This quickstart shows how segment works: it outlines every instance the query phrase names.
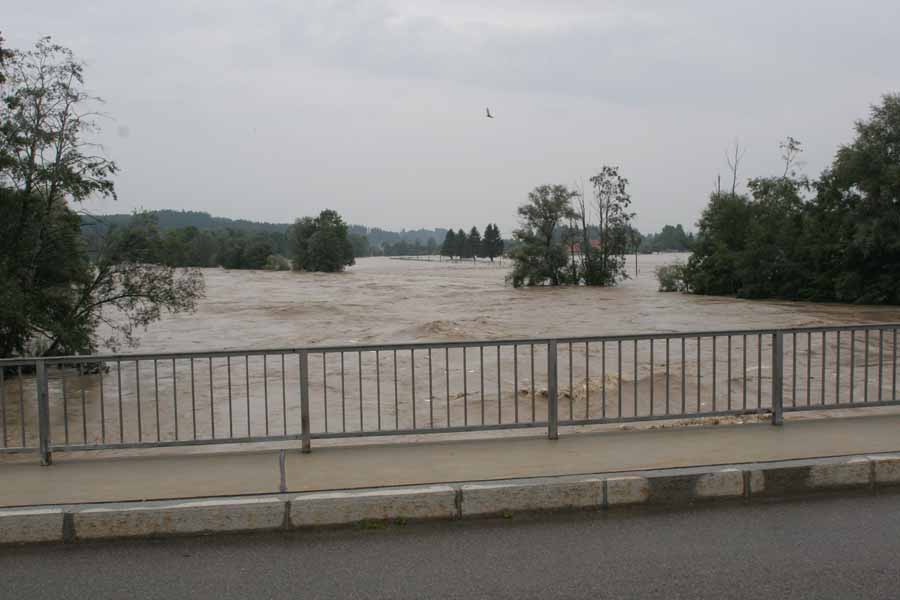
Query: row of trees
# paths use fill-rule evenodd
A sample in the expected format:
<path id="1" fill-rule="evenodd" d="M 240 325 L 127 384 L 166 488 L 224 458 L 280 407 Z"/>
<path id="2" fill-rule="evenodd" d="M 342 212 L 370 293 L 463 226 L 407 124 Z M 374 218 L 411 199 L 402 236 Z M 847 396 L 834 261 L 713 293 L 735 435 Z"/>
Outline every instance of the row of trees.
<path id="1" fill-rule="evenodd" d="M 570 189 L 563 185 L 545 185 L 535 188 L 529 195 L 529 201 L 517 210 L 522 223 L 513 235 L 515 245 L 509 252 L 515 263 L 508 279 L 516 287 L 524 286 L 576 284 L 610 286 L 628 277 L 625 268 L 625 255 L 637 246 L 640 237 L 630 224 L 634 214 L 629 211 L 631 199 L 628 189 L 628 180 L 621 175 L 618 166 L 604 166 L 598 174 L 591 178 L 592 198 L 588 200 L 583 192 Z"/>
<path id="2" fill-rule="evenodd" d="M 643 253 L 668 252 L 686 252 L 690 250 L 694 241 L 694 237 L 693 233 L 686 233 L 681 224 L 675 226 L 669 225 L 665 225 L 659 233 L 642 236 L 639 251 Z"/>
<path id="3" fill-rule="evenodd" d="M 53 43 L 49 38 L 40 39 L 31 51 L 6 50 L 0 37 L 0 357 L 28 354 L 65 354 L 90 352 L 102 344 L 113 349 L 121 343 L 134 343 L 136 331 L 161 317 L 162 312 L 192 311 L 205 290 L 200 273 L 147 262 L 148 245 L 142 228 L 107 230 L 88 239 L 81 236 L 80 217 L 72 208 L 91 196 L 116 198 L 113 177 L 119 169 L 87 138 L 98 129 L 96 106 L 100 100 L 89 95 L 84 88 L 83 66 L 68 49 Z"/>
<path id="4" fill-rule="evenodd" d="M 488 258 L 493 262 L 495 258 L 503 255 L 504 247 L 504 242 L 496 224 L 489 224 L 485 227 L 483 238 L 477 227 L 473 226 L 468 233 L 461 229 L 455 232 L 451 229 L 447 231 L 440 251 L 441 255 L 451 258 L 467 259 Z"/>
<path id="5" fill-rule="evenodd" d="M 900 305 L 900 124 L 900 94 L 890 94 L 872 109 L 870 119 L 856 122 L 856 139 L 839 149 L 830 167 L 815 181 L 796 172 L 797 159 L 803 147 L 790 137 L 781 144 L 784 167 L 782 174 L 749 180 L 749 195 L 725 191 L 714 191 L 700 220 L 698 236 L 692 254 L 682 274 L 682 287 L 698 294 L 734 295 L 751 298 L 776 298 Z"/>

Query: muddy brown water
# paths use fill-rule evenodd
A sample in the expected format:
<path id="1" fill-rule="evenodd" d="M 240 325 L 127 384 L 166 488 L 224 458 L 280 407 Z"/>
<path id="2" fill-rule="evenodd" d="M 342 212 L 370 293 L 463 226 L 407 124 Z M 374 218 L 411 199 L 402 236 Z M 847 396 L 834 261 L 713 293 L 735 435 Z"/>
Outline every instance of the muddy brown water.
<path id="1" fill-rule="evenodd" d="M 628 266 L 632 278 L 614 288 L 575 287 L 516 289 L 504 284 L 508 264 L 364 258 L 342 275 L 204 269 L 208 293 L 193 315 L 168 315 L 141 335 L 140 353 L 293 348 L 299 346 L 490 340 L 900 322 L 900 308 L 760 301 L 657 292 L 654 267 L 686 259 L 684 255 L 639 256 L 637 277 L 632 258 Z M 273 353 L 263 356 L 108 363 L 106 374 L 80 376 L 73 370 L 51 372 L 51 424 L 54 443 L 84 444 L 272 436 L 299 432 L 299 366 L 297 354 Z M 527 345 L 427 351 L 311 353 L 309 361 L 312 431 L 330 433 L 542 421 L 547 417 L 546 345 Z M 579 419 L 766 407 L 769 403 L 771 354 L 769 338 L 725 338 L 673 340 L 667 352 L 664 340 L 651 344 L 560 344 L 558 356 L 561 418 Z M 851 388 L 857 400 L 893 397 L 896 387 L 894 337 L 873 331 L 872 337 L 786 338 L 786 375 L 787 402 L 847 401 Z M 35 443 L 34 382 L 13 377 L 4 381 L 0 447 L 22 446 L 23 423 L 25 446 Z M 873 365 L 867 380 L 861 366 L 881 357 L 881 370 Z M 854 382 L 850 384 L 850 356 L 855 361 Z"/>

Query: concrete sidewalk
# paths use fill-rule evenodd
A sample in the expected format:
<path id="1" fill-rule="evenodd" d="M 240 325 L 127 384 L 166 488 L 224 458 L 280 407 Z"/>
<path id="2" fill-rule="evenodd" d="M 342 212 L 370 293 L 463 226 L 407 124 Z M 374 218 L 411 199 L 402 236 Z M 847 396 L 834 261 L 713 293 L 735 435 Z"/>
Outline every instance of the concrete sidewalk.
<path id="1" fill-rule="evenodd" d="M 286 450 L 283 471 L 280 451 L 235 453 L 177 454 L 115 458 L 57 454 L 52 468 L 30 463 L 0 463 L 0 507 L 246 495 L 506 479 L 592 473 L 609 473 L 671 468 L 763 462 L 856 454 L 900 451 L 900 414 L 861 417 L 788 421 L 780 428 L 766 423 L 593 433 L 563 432 L 558 442 L 535 436 L 395 444 L 315 447 L 309 456 L 294 450 Z"/>

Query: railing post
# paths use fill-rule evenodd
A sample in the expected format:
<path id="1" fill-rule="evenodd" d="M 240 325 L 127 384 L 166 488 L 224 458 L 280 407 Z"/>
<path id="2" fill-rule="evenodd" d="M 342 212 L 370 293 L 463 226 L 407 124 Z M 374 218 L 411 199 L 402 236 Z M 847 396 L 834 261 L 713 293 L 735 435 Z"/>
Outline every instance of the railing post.
<path id="1" fill-rule="evenodd" d="M 301 427 L 302 453 L 311 453 L 311 446 L 309 404 L 309 381 L 308 354 L 306 350 L 299 351 L 300 374 Z"/>
<path id="2" fill-rule="evenodd" d="M 557 342 L 553 340 L 548 343 L 548 366 L 547 370 L 548 384 L 548 439 L 553 440 L 558 440 L 558 405 Z"/>
<path id="3" fill-rule="evenodd" d="M 772 355 L 772 425 L 780 425 L 783 423 L 783 361 L 783 332 L 779 331 L 773 334 Z"/>
<path id="4" fill-rule="evenodd" d="M 43 359 L 38 359 L 35 364 L 36 368 L 35 377 L 35 384 L 37 395 L 39 435 L 39 445 L 41 465 L 48 466 L 52 464 L 52 454 L 50 448 L 51 444 L 50 433 L 49 388 L 48 377 L 45 363 Z"/>

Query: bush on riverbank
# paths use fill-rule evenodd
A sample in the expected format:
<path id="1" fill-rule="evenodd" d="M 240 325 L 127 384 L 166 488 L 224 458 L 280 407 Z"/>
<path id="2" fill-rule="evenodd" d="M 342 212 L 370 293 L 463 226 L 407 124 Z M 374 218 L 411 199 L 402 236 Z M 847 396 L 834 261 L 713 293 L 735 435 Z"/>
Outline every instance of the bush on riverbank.
<path id="1" fill-rule="evenodd" d="M 793 171 L 801 145 L 790 137 L 782 146 L 785 169 L 782 176 L 752 179 L 749 183 L 750 196 L 724 192 L 714 193 L 698 224 L 699 234 L 683 276 L 687 290 L 700 294 L 733 295 L 750 298 L 772 298 L 876 304 L 900 304 L 900 153 L 900 94 L 886 95 L 881 104 L 873 107 L 870 119 L 856 123 L 857 139 L 840 148 L 832 164 L 815 182 Z"/>

